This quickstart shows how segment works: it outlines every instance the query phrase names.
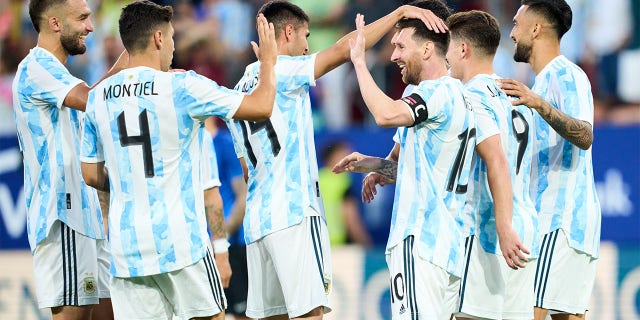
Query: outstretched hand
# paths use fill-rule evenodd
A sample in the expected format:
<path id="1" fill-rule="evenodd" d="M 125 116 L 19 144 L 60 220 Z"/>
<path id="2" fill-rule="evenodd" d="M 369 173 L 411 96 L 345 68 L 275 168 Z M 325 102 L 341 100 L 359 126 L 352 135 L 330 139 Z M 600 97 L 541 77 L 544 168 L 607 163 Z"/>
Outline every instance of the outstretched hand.
<path id="1" fill-rule="evenodd" d="M 263 14 L 259 14 L 257 18 L 257 28 L 259 41 L 259 45 L 252 41 L 251 40 L 251 45 L 255 55 L 263 63 L 269 63 L 275 65 L 277 58 L 278 53 L 277 44 L 275 38 L 275 32 L 273 23 L 269 23 Z"/>
<path id="2" fill-rule="evenodd" d="M 350 171 L 355 163 L 369 157 L 369 156 L 364 155 L 357 152 L 352 152 L 352 153 L 344 157 L 333 166 L 332 171 L 335 173 L 341 173 L 345 172 Z M 371 172 L 368 171 L 364 173 Z"/>
<path id="3" fill-rule="evenodd" d="M 365 23 L 363 14 L 357 14 L 355 21 L 356 24 L 357 36 L 355 40 L 349 39 L 350 52 L 350 56 L 353 63 L 362 62 L 366 63 L 365 54 L 365 42 L 364 29 Z"/>
<path id="4" fill-rule="evenodd" d="M 428 29 L 433 31 L 437 33 L 446 33 L 448 29 L 445 22 L 431 11 L 414 6 L 408 5 L 402 6 L 403 12 L 403 18 L 408 19 L 420 19 L 425 25 Z"/>

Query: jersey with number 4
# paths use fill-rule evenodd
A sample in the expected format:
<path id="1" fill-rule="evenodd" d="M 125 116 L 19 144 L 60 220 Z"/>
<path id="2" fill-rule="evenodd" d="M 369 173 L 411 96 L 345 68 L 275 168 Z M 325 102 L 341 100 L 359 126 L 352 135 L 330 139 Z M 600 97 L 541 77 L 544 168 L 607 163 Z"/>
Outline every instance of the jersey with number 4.
<path id="1" fill-rule="evenodd" d="M 81 161 L 91 163 L 104 161 L 109 173 L 111 193 L 109 224 L 109 237 L 111 248 L 111 273 L 118 277 L 136 277 L 175 271 L 197 262 L 204 257 L 209 240 L 205 218 L 202 184 L 202 121 L 210 115 L 228 119 L 234 115 L 245 94 L 219 86 L 214 82 L 193 72 L 161 72 L 144 66 L 124 70 L 106 79 L 90 91 L 87 105 Z"/>
<path id="2" fill-rule="evenodd" d="M 245 160 L 249 171 L 246 212 L 243 222 L 246 242 L 251 243 L 269 234 L 300 223 L 304 218 L 307 207 L 311 207 L 319 214 L 323 215 L 318 180 L 318 170 L 315 149 L 309 92 L 310 86 L 315 86 L 314 67 L 316 54 L 308 56 L 278 56 L 275 68 L 277 83 L 275 102 L 271 118 L 263 122 L 233 121 L 227 123 L 232 135 L 237 155 Z M 259 61 L 248 66 L 243 77 L 234 89 L 244 92 L 251 92 L 258 83 Z"/>
<path id="3" fill-rule="evenodd" d="M 601 209 L 596 193 L 592 162 L 592 147 L 584 151 L 559 135 L 537 112 L 534 116 L 536 136 L 532 172 L 532 187 L 531 194 L 539 214 L 540 232 L 546 234 L 561 228 L 567 235 L 571 247 L 598 258 L 600 238 L 601 218 Z M 555 108 L 571 117 L 593 124 L 594 108 L 590 83 L 585 73 L 576 65 L 563 56 L 558 56 L 546 65 L 536 77 L 532 90 L 550 103 Z"/>
<path id="4" fill-rule="evenodd" d="M 478 74 L 465 84 L 466 96 L 472 105 L 476 118 L 476 144 L 480 144 L 488 138 L 496 135 L 500 136 L 501 145 L 509 166 L 513 195 L 512 226 L 526 248 L 529 249 L 531 258 L 537 257 L 539 253 L 539 244 L 537 232 L 537 213 L 529 193 L 532 150 L 532 144 L 534 139 L 532 111 L 525 106 L 512 107 L 510 98 L 501 90 L 496 82 L 500 78 L 496 75 Z M 496 254 L 501 254 L 496 230 L 494 204 L 488 182 L 487 164 L 474 152 L 469 188 L 463 216 L 465 223 L 463 228 L 466 236 L 475 235 L 486 252 Z"/>
<path id="5" fill-rule="evenodd" d="M 387 246 L 387 252 L 411 235 L 415 236 L 415 246 L 420 257 L 444 269 L 451 274 L 460 276 L 463 253 L 461 229 L 458 223 L 466 194 L 473 149 L 475 145 L 475 132 L 474 115 L 463 94 L 464 90 L 461 82 L 450 77 L 446 76 L 435 80 L 427 80 L 414 87 L 403 100 L 409 105 L 416 104 L 411 108 L 422 113 L 425 105 L 428 119 L 411 127 L 399 128 L 394 139 L 400 144 L 399 162 L 390 234 Z"/>
<path id="6" fill-rule="evenodd" d="M 96 190 L 87 186 L 81 176 L 80 163 L 78 156 L 80 149 L 79 136 L 82 113 L 64 106 L 63 102 L 69 92 L 83 81 L 71 75 L 65 67 L 53 54 L 42 48 L 36 46 L 19 65 L 12 85 L 14 113 L 20 146 L 24 159 L 24 186 L 27 209 L 27 225 L 28 237 L 31 250 L 35 250 L 37 244 L 44 240 L 54 222 L 60 220 L 77 232 L 91 238 L 104 239 L 105 233 Z"/>

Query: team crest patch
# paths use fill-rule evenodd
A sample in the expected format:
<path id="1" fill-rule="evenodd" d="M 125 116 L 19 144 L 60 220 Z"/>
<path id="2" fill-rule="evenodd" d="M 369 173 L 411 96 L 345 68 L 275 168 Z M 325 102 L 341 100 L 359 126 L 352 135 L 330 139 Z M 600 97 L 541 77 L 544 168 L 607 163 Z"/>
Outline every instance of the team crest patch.
<path id="1" fill-rule="evenodd" d="M 85 277 L 84 280 L 84 289 L 85 293 L 90 294 L 92 294 L 96 292 L 96 282 L 94 278 L 95 277 Z"/>
<path id="2" fill-rule="evenodd" d="M 328 295 L 331 291 L 331 278 L 330 276 L 325 274 L 324 277 L 324 284 L 325 294 Z"/>

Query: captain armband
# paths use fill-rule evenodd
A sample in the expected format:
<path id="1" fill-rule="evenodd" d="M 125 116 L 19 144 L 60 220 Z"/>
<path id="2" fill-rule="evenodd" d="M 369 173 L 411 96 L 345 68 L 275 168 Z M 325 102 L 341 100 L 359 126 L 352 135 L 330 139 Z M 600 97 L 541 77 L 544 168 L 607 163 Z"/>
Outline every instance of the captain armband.
<path id="1" fill-rule="evenodd" d="M 422 98 L 416 93 L 411 94 L 411 95 L 401 98 L 402 101 L 406 103 L 409 109 L 414 120 L 414 123 L 410 127 L 415 126 L 427 120 L 428 118 L 428 112 L 426 104 Z"/>

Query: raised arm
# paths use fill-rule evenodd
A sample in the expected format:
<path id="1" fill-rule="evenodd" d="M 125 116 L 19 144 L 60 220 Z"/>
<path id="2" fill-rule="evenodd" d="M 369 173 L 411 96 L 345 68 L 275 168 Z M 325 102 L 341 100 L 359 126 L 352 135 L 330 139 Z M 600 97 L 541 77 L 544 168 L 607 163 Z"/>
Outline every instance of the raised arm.
<path id="1" fill-rule="evenodd" d="M 366 38 L 365 48 L 369 49 L 390 31 L 399 20 L 407 18 L 416 18 L 422 20 L 429 29 L 438 32 L 446 32 L 447 28 L 444 22 L 429 10 L 422 9 L 414 6 L 404 5 L 383 17 L 368 25 L 364 29 L 364 38 Z M 314 73 L 316 79 L 349 60 L 349 42 L 357 37 L 357 31 L 352 31 L 337 41 L 333 46 L 321 51 L 317 54 Z"/>
<path id="2" fill-rule="evenodd" d="M 414 119 L 406 103 L 401 100 L 394 100 L 389 97 L 378 87 L 368 69 L 366 63 L 365 52 L 365 46 L 364 17 L 358 13 L 356 18 L 357 38 L 350 40 L 350 54 L 356 73 L 360 90 L 363 98 L 368 109 L 374 117 L 377 124 L 383 127 L 391 127 L 410 126 L 414 124 Z"/>
<path id="3" fill-rule="evenodd" d="M 251 43 L 260 60 L 259 80 L 255 89 L 244 97 L 239 107 L 234 116 L 235 119 L 254 121 L 262 121 L 268 119 L 271 115 L 275 98 L 276 82 L 275 69 L 275 65 L 277 57 L 277 46 L 275 36 L 274 27 L 272 23 L 268 23 L 264 16 L 260 14 L 257 19 L 257 28 L 259 39 L 259 46 L 253 42 Z"/>
<path id="4" fill-rule="evenodd" d="M 541 117 L 562 137 L 571 143 L 584 150 L 590 149 L 593 141 L 593 129 L 591 124 L 586 121 L 574 118 L 555 108 L 547 101 L 535 93 L 525 85 L 513 79 L 501 79 L 501 87 L 506 94 L 519 98 L 511 103 L 514 105 L 525 105 L 530 108 L 536 110 Z"/>

